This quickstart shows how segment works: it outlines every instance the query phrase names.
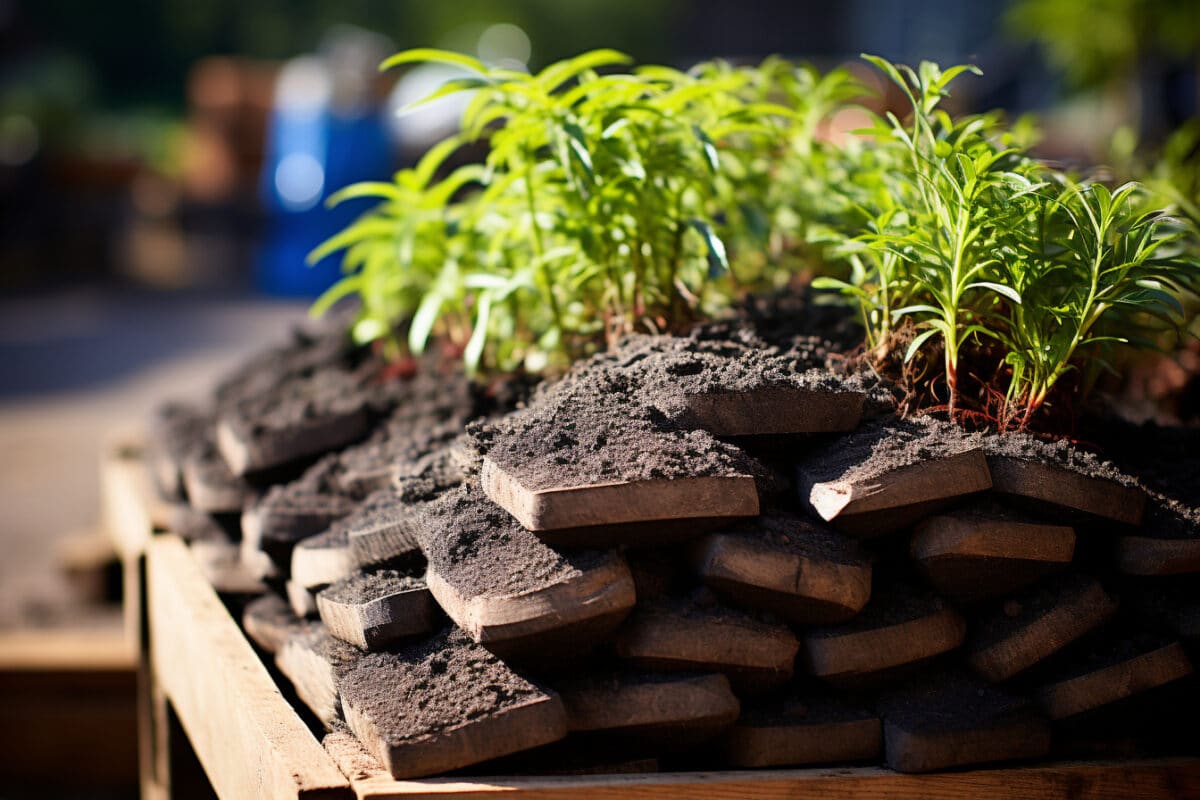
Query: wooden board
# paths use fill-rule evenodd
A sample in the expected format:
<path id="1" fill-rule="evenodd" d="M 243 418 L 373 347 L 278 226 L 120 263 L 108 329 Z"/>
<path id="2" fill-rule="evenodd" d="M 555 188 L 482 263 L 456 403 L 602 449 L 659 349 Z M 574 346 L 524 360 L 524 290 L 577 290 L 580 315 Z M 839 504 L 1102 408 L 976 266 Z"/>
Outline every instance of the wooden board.
<path id="1" fill-rule="evenodd" d="M 976 641 L 967 644 L 967 662 L 976 673 L 993 683 L 1002 682 L 1033 666 L 1100 625 L 1115 613 L 1118 604 L 1105 591 L 1099 583 L 1092 581 L 1081 591 L 1064 596 L 1037 618 L 991 641 Z"/>
<path id="2" fill-rule="evenodd" d="M 1071 716 L 1157 687 L 1191 674 L 1194 668 L 1179 643 L 1173 643 L 1088 673 L 1047 685 L 1039 691 L 1038 696 L 1049 717 L 1055 720 Z"/>
<path id="3" fill-rule="evenodd" d="M 537 591 L 515 596 L 467 596 L 441 576 L 432 565 L 426 573 L 426 582 L 433 597 L 450 618 L 476 641 L 505 657 L 518 657 L 524 654 L 535 654 L 540 658 L 552 652 L 569 652 L 594 643 L 606 635 L 624 619 L 635 603 L 635 590 L 631 573 L 623 560 L 613 555 L 579 575 Z"/>
<path id="4" fill-rule="evenodd" d="M 136 559 L 142 555 L 153 532 L 167 529 L 171 516 L 171 505 L 159 496 L 143 458 L 139 440 L 130 435 L 114 435 L 106 449 L 101 465 L 101 509 L 104 526 L 122 560 Z"/>
<path id="5" fill-rule="evenodd" d="M 917 526 L 910 544 L 910 554 L 921 571 L 938 592 L 957 600 L 970 601 L 1007 594 L 1031 583 L 1054 569 L 1070 564 L 1074 554 L 1075 536 L 1073 529 L 1067 526 L 1021 521 L 968 512 L 953 512 L 928 518 Z"/>
<path id="6" fill-rule="evenodd" d="M 1048 800 L 1200 800 L 1200 757 L 1110 762 L 1076 762 L 922 775 L 902 775 L 878 767 L 545 777 L 444 778 L 400 781 L 391 778 L 348 731 L 327 735 L 323 751 L 313 749 L 316 740 L 277 689 L 237 625 L 199 574 L 180 540 L 165 536 L 151 547 L 150 567 L 156 588 L 151 595 L 152 649 L 161 680 L 220 798 L 296 797 L 374 800 L 452 797 L 456 800 L 547 800 L 585 796 L 589 800 L 793 800 L 806 796 L 845 800 L 853 798 L 955 800 L 966 798 L 1044 798 Z"/>
<path id="7" fill-rule="evenodd" d="M 688 419 L 717 437 L 841 432 L 854 430 L 860 422 L 866 394 L 858 391 L 839 391 L 782 386 L 763 388 L 748 392 L 719 391 L 690 394 L 683 398 Z"/>
<path id="8" fill-rule="evenodd" d="M 792 677 L 799 642 L 789 629 L 781 625 L 767 625 L 743 616 L 691 616 L 669 610 L 637 609 L 617 633 L 614 650 L 619 657 L 653 671 L 692 671 L 724 673 L 741 693 L 760 692 L 783 684 Z"/>
<path id="9" fill-rule="evenodd" d="M 155 678 L 174 707 L 202 765 L 222 800 L 269 798 L 337 798 L 350 796 L 348 782 L 290 706 L 211 587 L 205 581 L 180 540 L 170 535 L 154 539 L 148 551 L 148 585 L 151 656 Z"/>
<path id="10" fill-rule="evenodd" d="M 1002 456 L 990 456 L 987 463 L 992 474 L 993 490 L 998 493 L 1027 499 L 1077 511 L 1131 525 L 1138 525 L 1142 522 L 1146 501 L 1145 492 L 1112 481 L 1085 476 L 1070 469 Z"/>
<path id="11" fill-rule="evenodd" d="M 95 629 L 30 630 L 0 632 L 0 706 L 3 710 L 4 731 L 0 748 L 0 796 L 7 796 L 12 786 L 38 789 L 24 796 L 18 787 L 15 796 L 41 797 L 122 795 L 138 785 L 135 652 L 116 620 L 112 626 Z"/>
<path id="12" fill-rule="evenodd" d="M 484 458 L 481 477 L 484 490 L 491 499 L 510 513 L 528 530 L 536 531 L 583 528 L 683 519 L 742 518 L 759 514 L 758 492 L 753 477 L 744 475 L 703 477 L 607 483 L 584 486 L 531 490 L 489 458 Z"/>
<path id="13" fill-rule="evenodd" d="M 1116 545 L 1116 562 L 1119 569 L 1126 574 L 1157 576 L 1200 573 L 1200 537 L 1185 539 L 1172 539 L 1137 536 L 1125 536 L 1118 539 Z"/>
<path id="14" fill-rule="evenodd" d="M 1200 797 L 1200 759 L 1166 759 L 1111 763 L 1060 763 L 1017 768 L 976 770 L 924 775 L 906 775 L 875 767 L 790 770 L 720 771 L 555 777 L 453 777 L 405 781 L 393 780 L 347 731 L 326 735 L 324 747 L 348 776 L 359 800 L 405 800 L 447 798 L 455 800 L 559 800 L 577 798 L 592 800 L 799 800 L 810 797 L 825 800 L 965 800 L 969 798 L 1028 800 L 1195 800 Z"/>
<path id="15" fill-rule="evenodd" d="M 958 647 L 963 641 L 966 631 L 965 621 L 951 607 L 944 608 L 910 620 L 863 630 L 850 629 L 843 634 L 834 627 L 804 634 L 801 661 L 809 673 L 834 684 L 855 686 L 873 683 L 876 679 L 886 677 L 900 668 L 927 660 Z"/>
<path id="16" fill-rule="evenodd" d="M 793 623 L 800 624 L 828 624 L 849 620 L 865 606 L 870 596 L 872 571 L 870 562 L 848 563 L 786 551 L 750 537 L 722 534 L 712 534 L 699 541 L 692 551 L 693 567 L 704 582 L 717 591 L 746 606 L 768 610 Z"/>
<path id="17" fill-rule="evenodd" d="M 893 470 L 866 481 L 815 481 L 801 466 L 797 473 L 800 498 L 820 517 L 847 533 L 861 537 L 873 537 L 903 528 L 949 500 L 988 489 L 992 484 L 986 458 L 981 448 L 950 456 L 923 461 Z"/>
<path id="18" fill-rule="evenodd" d="M 316 604 L 318 613 L 330 634 L 365 650 L 375 650 L 401 638 L 433 631 L 444 617 L 427 587 L 407 589 L 355 603 L 333 601 L 324 590 L 316 596 Z"/>

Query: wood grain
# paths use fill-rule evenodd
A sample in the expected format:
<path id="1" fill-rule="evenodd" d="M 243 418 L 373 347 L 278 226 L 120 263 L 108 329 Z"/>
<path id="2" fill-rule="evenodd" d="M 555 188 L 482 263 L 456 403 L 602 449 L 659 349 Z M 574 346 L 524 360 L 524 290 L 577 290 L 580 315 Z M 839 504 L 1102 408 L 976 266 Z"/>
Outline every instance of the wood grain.
<path id="1" fill-rule="evenodd" d="M 1173 643 L 1107 667 L 1045 686 L 1037 694 L 1050 719 L 1057 720 L 1105 705 L 1176 680 L 1192 673 L 1193 666 L 1179 643 Z"/>
<path id="2" fill-rule="evenodd" d="M 966 512 L 943 514 L 928 518 L 917 526 L 910 544 L 910 554 L 920 570 L 938 591 L 957 600 L 971 601 L 1005 594 L 1028 585 L 1052 570 L 1070 563 L 1074 554 L 1075 536 L 1073 529 L 1067 526 L 1026 522 Z"/>
<path id="3" fill-rule="evenodd" d="M 528 530 L 535 531 L 582 528 L 654 521 L 699 518 L 734 518 L 754 516 L 759 513 L 758 493 L 753 476 L 742 475 L 617 482 L 570 487 L 530 489 L 492 460 L 485 457 L 481 475 L 484 490 L 491 499 L 510 513 Z"/>
<path id="4" fill-rule="evenodd" d="M 802 467 L 798 472 L 798 483 L 801 497 L 818 516 L 846 532 L 861 537 L 878 536 L 904 527 L 947 500 L 989 489 L 992 483 L 986 458 L 981 448 L 942 458 L 931 459 L 895 469 L 868 480 L 856 481 L 815 481 Z"/>
<path id="5" fill-rule="evenodd" d="M 205 581 L 180 540 L 172 535 L 154 539 L 148 553 L 148 585 L 151 658 L 156 679 L 174 706 L 199 759 L 222 800 L 269 798 L 338 798 L 351 796 L 348 783 L 288 703 L 211 587 Z"/>
<path id="6" fill-rule="evenodd" d="M 330 634 L 365 650 L 375 650 L 401 638 L 431 631 L 438 625 L 441 617 L 437 606 L 428 588 L 408 589 L 357 603 L 340 602 L 330 599 L 324 590 L 315 598 L 318 613 Z"/>
<path id="7" fill-rule="evenodd" d="M 838 685 L 861 685 L 906 665 L 920 662 L 956 648 L 963 642 L 967 628 L 961 616 L 951 608 L 946 607 L 921 617 L 865 630 L 850 630 L 842 634 L 835 629 L 804 635 L 801 660 L 808 672 L 822 679 Z"/>
<path id="8" fill-rule="evenodd" d="M 323 746 L 350 779 L 358 800 L 406 800 L 448 798 L 455 800 L 571 800 L 576 797 L 591 800 L 799 800 L 810 797 L 825 800 L 963 800 L 969 798 L 999 800 L 1200 800 L 1200 758 L 1181 758 L 1108 763 L 1068 762 L 1016 768 L 975 770 L 941 774 L 907 775 L 876 767 L 791 770 L 720 771 L 555 777 L 457 777 L 404 781 L 393 780 L 349 732 L 327 734 Z"/>
<path id="9" fill-rule="evenodd" d="M 574 649 L 607 635 L 629 612 L 635 601 L 635 590 L 631 573 L 623 558 L 613 555 L 577 576 L 537 591 L 513 596 L 473 596 L 464 594 L 458 587 L 444 579 L 431 564 L 425 577 L 430 591 L 447 615 L 476 641 L 505 656 L 518 656 L 527 651 L 544 655 L 559 644 Z"/>
<path id="10" fill-rule="evenodd" d="M 1099 583 L 1093 581 L 1082 591 L 1075 595 L 1065 597 L 1037 618 L 994 641 L 968 644 L 967 660 L 972 669 L 987 680 L 994 683 L 1006 680 L 1043 660 L 1101 624 L 1116 612 L 1117 602 L 1107 594 Z"/>
<path id="11" fill-rule="evenodd" d="M 1066 468 L 1003 456 L 988 456 L 988 465 L 993 475 L 993 488 L 997 493 L 1020 497 L 1078 511 L 1132 525 L 1139 525 L 1143 519 L 1146 497 L 1143 491 L 1108 480 L 1086 476 Z"/>
<path id="12" fill-rule="evenodd" d="M 872 569 L 869 561 L 847 563 L 789 552 L 745 536 L 712 534 L 698 542 L 691 555 L 695 571 L 708 586 L 748 607 L 768 610 L 795 624 L 828 624 L 849 620 L 865 606 L 870 596 Z"/>
<path id="13" fill-rule="evenodd" d="M 858 426 L 866 396 L 864 392 L 817 390 L 794 387 L 767 387 L 750 392 L 719 391 L 690 394 L 683 399 L 689 421 L 717 436 L 756 436 L 777 434 L 824 433 L 849 431 Z"/>
<path id="14" fill-rule="evenodd" d="M 1118 539 L 1116 545 L 1116 560 L 1118 568 L 1124 573 L 1136 575 L 1157 576 L 1200 573 L 1200 537 L 1185 539 L 1171 539 L 1137 536 L 1125 536 Z"/>

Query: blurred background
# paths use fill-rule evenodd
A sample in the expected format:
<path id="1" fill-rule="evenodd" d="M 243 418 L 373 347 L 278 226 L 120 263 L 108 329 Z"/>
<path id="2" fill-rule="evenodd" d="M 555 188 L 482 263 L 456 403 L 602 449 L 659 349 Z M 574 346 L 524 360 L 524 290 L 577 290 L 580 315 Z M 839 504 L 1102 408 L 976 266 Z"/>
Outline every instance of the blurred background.
<path id="1" fill-rule="evenodd" d="M 363 209 L 351 203 L 330 212 L 322 200 L 351 181 L 386 178 L 452 129 L 459 106 L 451 98 L 401 116 L 396 111 L 455 74 L 437 66 L 378 73 L 379 60 L 400 48 L 436 45 L 532 69 L 592 47 L 617 47 L 641 62 L 683 66 L 714 56 L 752 62 L 775 52 L 830 68 L 870 51 L 898 62 L 979 63 L 985 77 L 956 85 L 956 107 L 1038 113 L 1044 132 L 1040 151 L 1048 158 L 1130 174 L 1153 162 L 1171 132 L 1195 120 L 1200 89 L 1200 4 L 1192 0 L 845 0 L 836 4 L 811 0 L 442 0 L 122 0 L 97 6 L 72 0 L 0 0 L 0 454 L 0 632 L 32 626 L 106 629 L 116 612 L 92 602 L 107 596 L 102 585 L 70 579 L 81 565 L 104 560 L 103 534 L 97 530 L 98 459 L 111 431 L 142 419 L 161 400 L 199 391 L 245 354 L 281 338 L 338 271 L 333 260 L 306 267 L 305 253 Z M 1194 140 L 1178 158 L 1198 162 Z"/>

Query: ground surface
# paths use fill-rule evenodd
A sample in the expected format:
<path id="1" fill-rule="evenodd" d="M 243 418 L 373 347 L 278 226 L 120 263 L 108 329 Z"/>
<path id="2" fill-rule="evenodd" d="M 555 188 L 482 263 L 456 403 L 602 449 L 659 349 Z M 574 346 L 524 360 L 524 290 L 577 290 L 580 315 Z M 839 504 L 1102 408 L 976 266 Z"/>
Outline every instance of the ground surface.
<path id="1" fill-rule="evenodd" d="M 54 557 L 56 544 L 66 535 L 94 528 L 98 520 L 98 466 L 102 444 L 108 432 L 139 423 L 164 398 L 195 396 L 212 385 L 215 376 L 264 346 L 285 338 L 290 324 L 304 319 L 305 303 L 251 298 L 243 295 L 131 293 L 114 290 L 78 289 L 43 295 L 0 298 L 0 454 L 0 605 L 0 628 L 26 624 L 81 624 L 88 621 L 59 575 Z"/>

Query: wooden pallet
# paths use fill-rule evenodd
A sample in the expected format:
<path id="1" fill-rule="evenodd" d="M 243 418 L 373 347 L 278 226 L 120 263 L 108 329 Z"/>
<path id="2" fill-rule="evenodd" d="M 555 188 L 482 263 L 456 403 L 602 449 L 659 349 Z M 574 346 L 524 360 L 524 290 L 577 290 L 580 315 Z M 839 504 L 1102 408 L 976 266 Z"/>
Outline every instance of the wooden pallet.
<path id="1" fill-rule="evenodd" d="M 70 790 L 123 792 L 137 785 L 134 652 L 115 627 L 94 629 L 18 630 L 0 632 L 0 701 L 6 731 L 0 751 L 0 773 L 4 778 L 4 790 L 23 785 L 49 796 Z"/>
<path id="2" fill-rule="evenodd" d="M 155 796 L 180 797 L 191 785 L 174 773 L 192 751 L 221 800 L 272 798 L 352 798 L 378 800 L 427 798 L 541 800 L 556 798 L 686 800 L 721 800 L 817 797 L 826 798 L 1051 798 L 1131 800 L 1200 799 L 1200 758 L 1058 763 L 907 776 L 879 768 L 841 768 L 552 777 L 440 778 L 398 781 L 391 778 L 350 734 L 328 734 L 322 744 L 289 704 L 237 624 L 203 576 L 184 543 L 172 534 L 150 537 L 147 552 L 148 654 L 152 718 L 155 723 L 150 785 Z M 169 741 L 176 716 L 175 735 L 188 741 Z"/>

